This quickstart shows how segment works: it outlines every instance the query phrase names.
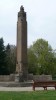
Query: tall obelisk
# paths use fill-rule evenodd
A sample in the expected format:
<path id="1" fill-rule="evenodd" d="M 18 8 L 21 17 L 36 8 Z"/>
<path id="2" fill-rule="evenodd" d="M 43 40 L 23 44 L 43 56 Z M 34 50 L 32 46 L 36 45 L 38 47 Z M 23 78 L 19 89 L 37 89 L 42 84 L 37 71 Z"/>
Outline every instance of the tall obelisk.
<path id="1" fill-rule="evenodd" d="M 22 5 L 20 8 L 20 12 L 19 10 L 18 15 L 17 28 L 17 57 L 16 68 L 16 72 L 17 72 L 19 76 L 19 80 L 20 82 L 23 81 L 27 80 L 27 26 L 26 15 L 26 11 L 25 13 L 24 8 Z"/>

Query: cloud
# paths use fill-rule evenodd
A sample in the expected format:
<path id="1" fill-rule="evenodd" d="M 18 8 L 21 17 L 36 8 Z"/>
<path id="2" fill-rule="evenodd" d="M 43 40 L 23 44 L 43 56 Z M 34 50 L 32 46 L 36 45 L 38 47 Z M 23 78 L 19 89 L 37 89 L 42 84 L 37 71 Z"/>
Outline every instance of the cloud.
<path id="1" fill-rule="evenodd" d="M 56 0 L 0 0 L 0 37 L 3 37 L 5 41 L 5 44 L 9 43 L 8 42 L 12 44 L 16 44 L 16 30 L 17 18 L 17 14 L 20 9 L 20 6 L 23 5 L 25 9 L 25 10 L 27 13 L 28 30 L 28 46 L 32 44 L 33 42 L 34 41 L 39 38 L 43 38 L 49 41 L 49 42 L 54 49 L 56 48 Z"/>

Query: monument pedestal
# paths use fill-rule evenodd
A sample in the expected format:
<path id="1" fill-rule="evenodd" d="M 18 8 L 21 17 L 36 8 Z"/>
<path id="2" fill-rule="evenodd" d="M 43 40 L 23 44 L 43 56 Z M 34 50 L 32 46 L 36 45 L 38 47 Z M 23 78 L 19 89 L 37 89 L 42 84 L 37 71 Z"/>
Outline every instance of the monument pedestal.
<path id="1" fill-rule="evenodd" d="M 24 80 L 23 75 L 22 73 L 21 73 L 17 74 L 15 74 L 15 82 L 24 82 L 23 78 Z"/>
<path id="2" fill-rule="evenodd" d="M 19 74 L 15 74 L 15 82 L 19 82 Z"/>

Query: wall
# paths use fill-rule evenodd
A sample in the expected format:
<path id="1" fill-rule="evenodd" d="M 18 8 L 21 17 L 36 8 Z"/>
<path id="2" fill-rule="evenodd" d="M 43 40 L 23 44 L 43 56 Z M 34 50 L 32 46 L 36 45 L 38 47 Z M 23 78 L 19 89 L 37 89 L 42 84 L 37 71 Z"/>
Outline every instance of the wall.
<path id="1" fill-rule="evenodd" d="M 13 74 L 9 75 L 0 75 L 0 82 L 2 82 L 13 81 L 15 80 L 15 75 Z"/>

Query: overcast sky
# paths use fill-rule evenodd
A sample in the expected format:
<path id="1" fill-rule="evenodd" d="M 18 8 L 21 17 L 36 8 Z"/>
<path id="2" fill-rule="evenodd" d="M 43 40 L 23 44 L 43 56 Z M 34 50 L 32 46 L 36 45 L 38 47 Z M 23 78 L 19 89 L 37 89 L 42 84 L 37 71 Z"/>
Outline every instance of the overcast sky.
<path id="1" fill-rule="evenodd" d="M 22 5 L 23 5 L 25 9 L 25 10 L 27 13 L 28 30 L 28 46 L 29 46 L 35 41 L 40 38 L 42 38 L 48 41 L 50 45 L 51 45 L 53 49 L 56 49 L 56 0 L 0 0 L 0 38 L 3 37 L 5 44 L 6 46 L 7 44 L 8 43 L 17 45 L 16 44 L 16 32 L 17 34 L 16 30 L 17 18 L 17 13 L 19 12 L 21 4 Z"/>

